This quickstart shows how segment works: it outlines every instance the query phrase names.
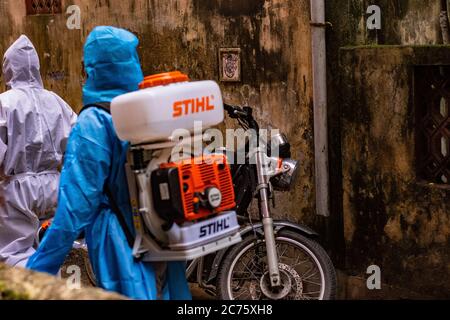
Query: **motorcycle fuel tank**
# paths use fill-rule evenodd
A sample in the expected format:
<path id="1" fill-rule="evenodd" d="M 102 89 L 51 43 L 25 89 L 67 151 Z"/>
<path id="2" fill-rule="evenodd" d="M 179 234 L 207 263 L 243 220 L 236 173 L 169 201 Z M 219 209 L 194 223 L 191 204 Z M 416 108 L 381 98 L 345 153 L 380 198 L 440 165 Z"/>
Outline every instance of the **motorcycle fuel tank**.
<path id="1" fill-rule="evenodd" d="M 175 130 L 182 129 L 194 132 L 194 121 L 201 121 L 202 128 L 206 129 L 223 122 L 224 118 L 223 100 L 219 86 L 213 81 L 200 81 L 190 82 L 187 76 L 179 72 L 172 72 L 148 77 L 140 84 L 140 90 L 117 97 L 111 102 L 111 112 L 115 128 L 120 139 L 129 141 L 133 144 L 150 143 L 170 140 Z"/>

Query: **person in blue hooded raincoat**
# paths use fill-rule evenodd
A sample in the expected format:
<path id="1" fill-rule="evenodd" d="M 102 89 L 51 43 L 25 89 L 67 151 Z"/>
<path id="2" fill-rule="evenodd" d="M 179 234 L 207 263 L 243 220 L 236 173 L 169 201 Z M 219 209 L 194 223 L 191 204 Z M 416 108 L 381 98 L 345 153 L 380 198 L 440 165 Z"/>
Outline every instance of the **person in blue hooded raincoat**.
<path id="1" fill-rule="evenodd" d="M 30 259 L 27 265 L 30 269 L 53 274 L 57 274 L 71 248 L 74 241 L 84 231 L 91 261 L 98 285 L 104 289 L 117 292 L 134 299 L 173 299 L 178 300 L 191 298 L 185 274 L 185 264 L 181 262 L 167 262 L 162 290 L 158 290 L 155 268 L 151 263 L 135 260 L 125 234 L 117 217 L 112 210 L 112 205 L 104 191 L 107 186 L 114 197 L 114 201 L 124 216 L 129 229 L 134 231 L 125 170 L 124 166 L 129 143 L 119 140 L 114 129 L 111 116 L 107 111 L 93 107 L 82 112 L 70 136 L 61 177 L 58 208 L 53 222 L 37 251 Z M 99 104 L 106 106 L 118 95 L 137 90 L 143 77 L 137 52 L 138 39 L 131 33 L 126 30 L 102 26 L 94 29 L 88 37 L 84 49 L 84 61 L 87 79 L 83 89 L 83 105 Z"/>

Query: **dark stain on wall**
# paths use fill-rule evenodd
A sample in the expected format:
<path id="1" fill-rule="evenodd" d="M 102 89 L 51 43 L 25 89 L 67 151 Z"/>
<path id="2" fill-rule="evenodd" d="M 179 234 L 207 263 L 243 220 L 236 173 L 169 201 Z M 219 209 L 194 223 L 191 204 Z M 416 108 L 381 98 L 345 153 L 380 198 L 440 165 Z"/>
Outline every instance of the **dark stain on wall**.
<path id="1" fill-rule="evenodd" d="M 215 0 L 211 1 L 197 0 L 193 1 L 194 8 L 198 8 L 199 10 L 206 11 L 209 15 L 213 12 L 226 17 L 249 16 L 256 16 L 262 13 L 265 2 L 265 0 L 254 0 L 250 1 L 232 0 Z"/>
<path id="2" fill-rule="evenodd" d="M 242 49 L 243 73 L 243 82 L 255 84 L 259 82 L 272 82 L 287 81 L 289 71 L 288 66 L 280 49 L 270 53 L 262 47 L 260 42 L 261 36 L 261 21 L 266 15 L 273 16 L 274 13 L 263 11 L 265 0 L 249 1 L 226 0 L 220 1 L 208 1 L 194 0 L 193 5 L 196 16 L 206 27 L 207 42 L 213 44 L 219 44 L 225 47 L 239 47 Z M 294 34 L 294 30 L 289 28 L 289 38 L 283 32 L 283 26 L 286 22 L 274 17 L 271 20 L 271 33 L 273 37 L 277 37 L 291 45 Z M 213 11 L 229 21 L 224 27 L 224 37 L 222 39 L 214 35 L 214 28 L 211 24 L 211 14 Z M 250 28 L 246 24 L 249 20 Z"/>

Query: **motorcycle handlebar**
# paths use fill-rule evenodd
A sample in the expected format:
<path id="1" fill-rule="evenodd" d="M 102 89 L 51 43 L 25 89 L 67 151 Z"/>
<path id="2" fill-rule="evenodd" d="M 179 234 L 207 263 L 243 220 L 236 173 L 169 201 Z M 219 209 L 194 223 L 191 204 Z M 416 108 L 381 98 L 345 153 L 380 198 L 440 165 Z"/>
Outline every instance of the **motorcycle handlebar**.
<path id="1" fill-rule="evenodd" d="M 224 104 L 224 108 L 228 113 L 231 118 L 245 118 L 249 116 L 249 113 L 241 108 L 241 107 L 229 105 L 230 104 Z"/>
<path id="2" fill-rule="evenodd" d="M 234 106 L 228 104 L 224 104 L 224 108 L 227 112 L 230 118 L 235 119 L 239 119 L 239 120 L 244 122 L 248 127 L 254 129 L 259 130 L 259 126 L 255 119 L 254 120 L 253 115 L 252 108 L 247 106 L 244 107 Z"/>
<path id="3" fill-rule="evenodd" d="M 229 113 L 233 111 L 234 110 L 234 106 L 224 103 L 224 109 Z"/>

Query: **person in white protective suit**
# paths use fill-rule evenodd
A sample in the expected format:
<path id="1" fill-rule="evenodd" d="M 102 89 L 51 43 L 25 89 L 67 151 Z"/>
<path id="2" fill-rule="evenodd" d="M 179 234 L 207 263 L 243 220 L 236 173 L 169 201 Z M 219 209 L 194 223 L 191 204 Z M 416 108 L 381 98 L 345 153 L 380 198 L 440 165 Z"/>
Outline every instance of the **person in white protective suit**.
<path id="1" fill-rule="evenodd" d="M 75 124 L 77 117 L 68 104 L 54 93 L 44 89 L 40 73 L 40 67 L 38 55 L 32 43 L 26 36 L 22 35 L 5 53 L 3 61 L 3 79 L 9 91 L 0 95 L 0 198 L 0 262 L 13 266 L 25 267 L 28 258 L 35 253 L 36 235 L 39 227 L 40 219 L 54 213 L 56 207 L 60 173 L 59 172 L 71 127 Z"/>

